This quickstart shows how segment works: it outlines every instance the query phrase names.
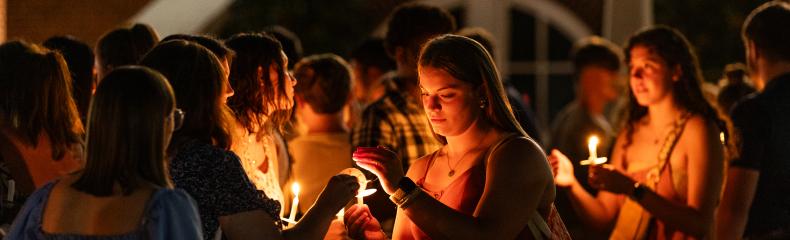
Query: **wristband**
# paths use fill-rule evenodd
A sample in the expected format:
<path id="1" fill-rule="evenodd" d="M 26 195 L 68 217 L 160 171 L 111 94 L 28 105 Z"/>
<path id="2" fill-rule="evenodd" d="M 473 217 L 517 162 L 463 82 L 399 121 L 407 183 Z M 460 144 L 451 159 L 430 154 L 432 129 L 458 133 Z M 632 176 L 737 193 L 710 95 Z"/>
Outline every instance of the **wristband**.
<path id="1" fill-rule="evenodd" d="M 638 202 L 639 201 L 642 199 L 645 193 L 647 187 L 642 184 L 638 182 L 637 181 L 634 185 L 634 188 L 632 193 L 629 197 L 633 200 Z"/>

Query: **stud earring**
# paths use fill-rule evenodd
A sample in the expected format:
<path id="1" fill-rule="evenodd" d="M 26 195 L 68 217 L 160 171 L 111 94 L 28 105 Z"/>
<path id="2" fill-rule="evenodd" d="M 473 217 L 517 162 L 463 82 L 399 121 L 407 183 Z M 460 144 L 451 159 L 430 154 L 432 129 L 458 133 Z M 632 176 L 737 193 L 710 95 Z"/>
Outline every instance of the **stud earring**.
<path id="1" fill-rule="evenodd" d="M 484 109 L 485 108 L 487 104 L 487 100 L 485 98 L 481 98 L 480 101 L 480 105 L 478 106 L 482 109 Z"/>

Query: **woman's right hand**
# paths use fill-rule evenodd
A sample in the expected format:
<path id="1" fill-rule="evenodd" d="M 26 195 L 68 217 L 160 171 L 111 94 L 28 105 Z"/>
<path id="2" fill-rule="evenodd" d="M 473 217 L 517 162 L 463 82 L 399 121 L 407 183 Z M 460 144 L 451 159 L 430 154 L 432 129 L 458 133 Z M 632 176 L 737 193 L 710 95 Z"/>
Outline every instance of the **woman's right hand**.
<path id="1" fill-rule="evenodd" d="M 361 205 L 355 204 L 345 211 L 344 218 L 348 236 L 354 239 L 381 240 L 387 239 L 386 234 L 382 231 L 381 226 L 377 219 L 373 217 L 367 205 Z"/>
<path id="2" fill-rule="evenodd" d="M 555 184 L 559 187 L 569 187 L 573 185 L 578 180 L 575 178 L 573 166 L 569 158 L 559 151 L 560 150 L 553 149 L 550 154 L 547 158 L 552 168 L 554 174 L 554 178 Z"/>
<path id="3" fill-rule="evenodd" d="M 359 187 L 360 187 L 356 177 L 345 174 L 339 174 L 332 177 L 319 196 L 316 202 L 317 209 L 328 209 L 333 214 L 341 210 L 357 193 Z"/>

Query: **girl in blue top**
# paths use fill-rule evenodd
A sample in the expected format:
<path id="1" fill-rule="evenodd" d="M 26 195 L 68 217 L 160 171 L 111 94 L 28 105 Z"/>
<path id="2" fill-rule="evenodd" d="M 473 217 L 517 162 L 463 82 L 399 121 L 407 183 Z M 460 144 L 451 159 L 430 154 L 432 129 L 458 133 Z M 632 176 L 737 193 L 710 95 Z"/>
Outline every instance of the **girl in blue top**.
<path id="1" fill-rule="evenodd" d="M 183 112 L 176 108 L 173 91 L 164 77 L 156 71 L 143 67 L 134 66 L 118 68 L 107 75 L 98 87 L 90 108 L 86 151 L 86 167 L 81 171 L 49 183 L 32 194 L 13 223 L 7 239 L 202 239 L 198 213 L 192 198 L 182 190 L 172 188 L 165 158 L 165 149 L 174 130 L 178 128 L 183 118 Z"/>

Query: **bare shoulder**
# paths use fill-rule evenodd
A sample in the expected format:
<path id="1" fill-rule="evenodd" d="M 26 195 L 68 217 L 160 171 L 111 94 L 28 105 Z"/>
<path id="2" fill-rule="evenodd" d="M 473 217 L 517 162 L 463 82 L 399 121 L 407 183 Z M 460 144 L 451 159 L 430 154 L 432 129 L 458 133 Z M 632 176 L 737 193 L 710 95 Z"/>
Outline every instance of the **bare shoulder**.
<path id="1" fill-rule="evenodd" d="M 684 131 L 683 137 L 687 141 L 691 141 L 695 142 L 705 140 L 710 137 L 718 138 L 719 132 L 723 131 L 711 120 L 707 119 L 700 115 L 696 114 L 690 118 L 686 124 Z"/>
<path id="2" fill-rule="evenodd" d="M 414 162 L 409 168 L 406 174 L 407 177 L 414 179 L 417 179 L 414 177 L 421 177 L 427 171 L 428 165 L 435 154 L 439 154 L 440 149 L 438 149 L 434 152 L 427 154 L 421 157 L 414 161 Z"/>
<path id="3" fill-rule="evenodd" d="M 501 164 L 506 165 L 508 169 L 519 170 L 517 171 L 528 170 L 536 174 L 528 174 L 526 175 L 541 176 L 544 174 L 537 174 L 540 173 L 546 172 L 546 177 L 550 177 L 551 173 L 546 156 L 543 152 L 542 148 L 533 140 L 521 137 L 507 140 L 491 152 L 491 156 L 487 164 L 490 166 L 495 166 Z M 545 169 L 547 171 L 538 171 L 534 169 Z"/>

